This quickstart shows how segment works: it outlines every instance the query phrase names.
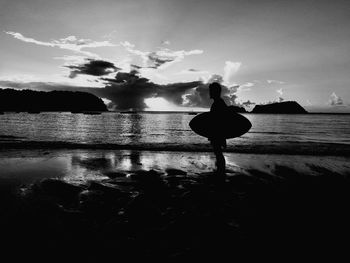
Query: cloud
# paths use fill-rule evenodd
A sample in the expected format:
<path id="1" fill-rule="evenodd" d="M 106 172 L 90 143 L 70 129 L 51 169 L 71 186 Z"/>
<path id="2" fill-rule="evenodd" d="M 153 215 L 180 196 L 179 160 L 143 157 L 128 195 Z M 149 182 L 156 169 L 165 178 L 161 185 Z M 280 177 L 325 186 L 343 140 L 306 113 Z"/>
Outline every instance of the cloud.
<path id="1" fill-rule="evenodd" d="M 169 62 L 173 62 L 174 60 L 174 58 L 159 55 L 157 52 L 152 52 L 148 54 L 148 60 L 153 64 L 155 68 L 158 68 L 164 64 L 168 63 Z"/>
<path id="2" fill-rule="evenodd" d="M 77 75 L 82 74 L 96 76 L 103 76 L 120 70 L 121 69 L 117 67 L 111 62 L 102 60 L 86 59 L 84 63 L 80 64 L 73 65 L 69 65 L 63 66 L 70 69 L 71 71 L 69 77 L 74 79 Z"/>
<path id="3" fill-rule="evenodd" d="M 276 90 L 276 91 L 279 95 L 277 102 L 283 102 L 285 99 L 281 96 L 283 96 L 283 89 L 281 88 L 279 89 Z"/>
<path id="4" fill-rule="evenodd" d="M 341 97 L 337 96 L 335 92 L 333 92 L 330 96 L 330 98 L 328 102 L 329 105 L 334 106 L 345 106 L 345 105 Z"/>
<path id="5" fill-rule="evenodd" d="M 105 98 L 101 98 L 104 103 L 107 107 L 108 110 L 115 110 L 115 106 L 111 100 Z"/>
<path id="6" fill-rule="evenodd" d="M 191 68 L 189 69 L 180 71 L 180 72 L 175 73 L 175 75 L 190 74 L 209 74 L 209 71 L 199 70 Z"/>
<path id="7" fill-rule="evenodd" d="M 46 41 L 42 41 L 36 40 L 32 38 L 26 37 L 20 33 L 9 31 L 5 31 L 5 33 L 11 35 L 15 38 L 24 42 L 31 43 L 38 45 L 50 47 L 57 47 L 63 49 L 68 50 L 82 54 L 86 56 L 93 57 L 97 58 L 99 56 L 93 53 L 81 49 L 89 48 L 106 47 L 117 46 L 108 41 L 94 41 L 90 39 L 80 39 L 75 36 L 70 36 L 56 40 Z"/>
<path id="8" fill-rule="evenodd" d="M 103 88 L 98 88 L 79 86 L 66 85 L 58 83 L 44 82 L 27 82 L 27 83 L 15 81 L 0 81 L 0 86 L 5 87 L 9 87 L 19 89 L 29 89 L 49 91 L 54 90 L 71 90 L 87 92 L 91 93 L 103 99 L 108 102 L 108 108 L 114 108 L 120 110 L 142 110 L 146 108 L 145 99 L 150 98 L 162 98 L 171 103 L 177 106 L 209 108 L 213 101 L 209 97 L 209 84 L 213 82 L 219 82 L 222 86 L 222 97 L 228 105 L 243 105 L 236 102 L 237 96 L 236 94 L 239 87 L 238 85 L 230 86 L 223 85 L 223 77 L 219 75 L 212 75 L 207 82 L 199 81 L 171 83 L 169 84 L 157 84 L 152 82 L 147 78 L 141 76 L 139 71 L 134 69 L 129 72 L 125 72 L 117 71 L 116 77 L 103 77 L 99 79 L 107 84 Z M 84 73 L 92 73 L 82 66 L 79 70 L 88 72 Z M 104 67 L 102 70 L 97 72 L 103 72 Z"/>
<path id="9" fill-rule="evenodd" d="M 53 57 L 54 59 L 66 61 L 68 64 L 66 65 L 69 65 L 69 63 L 83 64 L 86 60 L 86 56 L 76 55 L 63 55 L 65 56 L 57 57 Z"/>
<path id="10" fill-rule="evenodd" d="M 220 83 L 222 87 L 221 96 L 227 105 L 238 105 L 237 101 L 236 103 L 237 96 L 236 94 L 239 87 L 238 85 L 233 86 L 229 87 L 223 84 L 223 77 L 219 75 L 212 75 L 208 82 L 204 83 L 203 82 L 197 87 L 190 92 L 192 93 L 184 94 L 184 106 L 197 107 L 210 107 L 212 101 L 209 96 L 209 86 L 211 82 L 216 82 Z"/>
<path id="11" fill-rule="evenodd" d="M 175 51 L 165 48 L 161 47 L 156 51 L 143 51 L 135 49 L 135 45 L 127 41 L 125 41 L 120 43 L 129 53 L 138 56 L 142 59 L 143 63 L 142 67 L 158 69 L 158 68 L 163 69 L 169 66 L 174 63 L 182 61 L 186 56 L 193 55 L 198 55 L 203 53 L 203 50 L 197 50 L 199 49 L 187 51 L 183 50 Z"/>
<path id="12" fill-rule="evenodd" d="M 115 34 L 119 31 L 116 30 L 115 30 L 111 31 L 111 32 L 104 35 L 101 37 L 109 40 L 111 40 L 113 37 L 114 39 Z"/>
<path id="13" fill-rule="evenodd" d="M 146 78 L 142 78 L 139 76 L 139 72 L 136 70 L 132 70 L 129 72 L 118 72 L 115 78 L 103 78 L 101 79 L 111 83 L 130 83 L 138 81 L 139 82 L 148 82 L 148 79 Z"/>
<path id="14" fill-rule="evenodd" d="M 241 105 L 237 100 L 237 93 L 241 87 L 239 85 L 235 84 L 234 79 L 235 75 L 241 66 L 241 62 L 236 62 L 226 61 L 225 63 L 223 76 L 216 74 L 212 75 L 208 80 L 203 80 L 201 84 L 197 88 L 193 89 L 190 93 L 182 95 L 186 106 L 197 107 L 210 107 L 212 101 L 209 96 L 209 84 L 213 82 L 217 82 L 221 84 L 222 87 L 221 96 L 227 105 Z M 246 83 L 244 87 L 249 87 L 253 86 L 253 83 Z"/>
<path id="15" fill-rule="evenodd" d="M 234 82 L 234 80 L 235 76 L 238 71 L 240 68 L 242 63 L 240 62 L 236 62 L 226 61 L 225 64 L 224 69 L 224 73 L 223 78 L 225 85 L 229 85 L 228 86 L 236 84 Z"/>
<path id="16" fill-rule="evenodd" d="M 246 107 L 250 107 L 256 104 L 255 102 L 252 102 L 249 100 L 246 101 L 241 103 L 241 105 Z"/>
<path id="17" fill-rule="evenodd" d="M 156 69 L 156 67 L 154 66 L 145 67 L 134 64 L 130 64 L 130 67 L 137 70 L 146 69 Z"/>
<path id="18" fill-rule="evenodd" d="M 286 82 L 281 81 L 277 80 L 267 80 L 267 83 L 272 84 L 285 84 Z"/>
<path id="19" fill-rule="evenodd" d="M 150 52 L 141 51 L 134 48 L 135 46 L 136 45 L 129 43 L 131 42 L 125 41 L 123 42 L 121 42 L 120 45 L 124 47 L 129 53 L 140 57 L 142 58 L 144 64 L 146 64 L 148 59 L 147 57 Z"/>
<path id="20" fill-rule="evenodd" d="M 201 84 L 199 81 L 179 83 L 174 83 L 163 85 L 156 84 L 151 82 L 147 78 L 141 77 L 137 71 L 135 70 L 129 72 L 118 72 L 114 79 L 103 79 L 109 82 L 104 89 L 94 89 L 93 93 L 98 96 L 111 100 L 115 105 L 117 109 L 125 110 L 127 109 L 142 110 L 146 108 L 145 99 L 148 98 L 161 97 L 172 103 L 179 105 L 183 105 L 183 100 L 182 95 L 185 93 Z"/>
<path id="21" fill-rule="evenodd" d="M 185 56 L 202 54 L 204 52 L 201 50 L 194 50 L 186 51 L 182 50 L 178 51 L 173 51 L 169 49 L 165 48 L 161 48 L 163 49 L 154 52 L 150 52 L 148 55 L 148 61 L 152 64 L 157 68 L 164 68 L 174 63 L 176 63 L 182 61 L 185 57 Z"/>
<path id="22" fill-rule="evenodd" d="M 147 78 L 141 77 L 138 71 L 133 70 L 129 72 L 117 72 L 115 78 L 100 78 L 107 84 L 102 88 L 97 88 L 77 86 L 66 85 L 58 83 L 42 82 L 27 82 L 27 83 L 15 81 L 0 81 L 0 87 L 20 89 L 27 89 L 47 91 L 56 90 L 68 90 L 88 92 L 93 94 L 101 98 L 111 101 L 108 106 L 110 108 L 114 107 L 119 110 L 144 110 L 147 106 L 144 100 L 147 98 L 161 97 L 174 104 L 182 106 L 184 102 L 182 96 L 202 83 L 199 81 L 174 83 L 163 85 L 156 84 L 151 82 Z"/>
<path id="23" fill-rule="evenodd" d="M 165 40 L 160 43 L 163 45 L 169 45 L 172 43 L 168 40 Z"/>
<path id="24" fill-rule="evenodd" d="M 251 87 L 255 86 L 255 84 L 251 82 L 248 82 L 239 86 L 238 91 L 250 91 L 251 89 Z"/>
<path id="25" fill-rule="evenodd" d="M 31 82 L 40 81 L 41 78 L 39 78 L 33 75 L 27 74 L 17 74 L 19 75 L 4 76 L 0 76 L 0 83 L 15 82 Z"/>
<path id="26" fill-rule="evenodd" d="M 80 89 L 90 88 L 91 87 L 75 86 L 61 83 L 51 82 L 46 82 L 34 81 L 30 82 L 11 80 L 0 80 L 0 87 L 3 88 L 8 88 L 21 89 L 19 90 L 26 89 L 43 91 L 62 90 L 75 90 L 75 88 L 78 92 Z"/>
<path id="27" fill-rule="evenodd" d="M 157 97 L 162 97 L 166 99 L 168 101 L 177 105 L 182 106 L 187 106 L 185 105 L 184 104 L 184 99 L 183 95 L 187 93 L 187 92 L 196 88 L 201 85 L 202 85 L 202 82 L 198 81 L 194 81 L 190 82 L 176 83 L 161 85 L 159 90 L 157 94 Z"/>
<path id="28" fill-rule="evenodd" d="M 204 107 L 209 107 L 213 103 L 209 97 L 209 84 L 213 82 L 219 82 L 222 86 L 222 97 L 228 105 L 240 105 L 236 102 L 239 85 L 234 84 L 229 86 L 227 83 L 233 83 L 233 76 L 239 70 L 241 63 L 226 61 L 223 76 L 219 75 L 212 75 L 209 79 L 196 81 L 160 84 L 150 80 L 150 76 L 159 73 L 154 70 L 182 60 L 187 56 L 191 55 L 202 54 L 203 51 L 199 50 L 184 51 L 184 50 L 175 51 L 165 48 L 152 52 L 144 52 L 135 49 L 135 45 L 128 42 L 123 42 L 122 45 L 131 53 L 145 59 L 146 64 L 141 66 L 133 64 L 129 60 L 125 62 L 128 66 L 126 71 L 126 68 L 120 69 L 119 64 L 98 58 L 89 58 L 79 55 L 67 56 L 56 58 L 64 60 L 66 63 L 64 67 L 70 69 L 70 76 L 72 82 L 78 80 L 77 75 L 84 75 L 93 76 L 92 81 L 95 81 L 104 86 L 100 87 L 91 82 L 91 86 L 87 83 L 79 86 L 61 83 L 33 81 L 31 82 L 9 81 L 0 81 L 0 86 L 21 89 L 28 89 L 49 91 L 52 90 L 71 90 L 89 92 L 103 99 L 108 103 L 108 108 L 115 108 L 121 110 L 142 110 L 146 108 L 145 99 L 150 98 L 162 98 L 177 106 Z M 24 41 L 52 47 L 62 45 L 67 45 L 73 43 L 78 46 L 83 47 L 88 47 L 99 46 L 84 39 L 80 41 L 74 36 L 49 42 L 43 42 L 32 39 L 25 38 L 21 35 L 16 35 Z M 208 72 L 190 68 L 185 73 L 192 74 L 206 73 L 205 78 L 209 77 Z M 254 84 L 246 82 L 245 87 L 249 87 Z M 81 50 L 77 47 L 75 48 L 65 48 L 72 50 Z"/>

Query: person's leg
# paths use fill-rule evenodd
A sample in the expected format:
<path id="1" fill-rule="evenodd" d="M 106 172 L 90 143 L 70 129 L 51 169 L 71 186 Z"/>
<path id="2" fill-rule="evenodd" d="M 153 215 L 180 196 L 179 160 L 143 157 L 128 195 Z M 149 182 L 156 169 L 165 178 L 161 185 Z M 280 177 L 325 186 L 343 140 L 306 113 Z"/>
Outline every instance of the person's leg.
<path id="1" fill-rule="evenodd" d="M 225 173 L 226 164 L 224 156 L 222 151 L 222 147 L 221 144 L 215 143 L 212 144 L 214 152 L 214 153 L 216 157 L 216 161 L 217 173 L 220 174 L 224 175 Z"/>

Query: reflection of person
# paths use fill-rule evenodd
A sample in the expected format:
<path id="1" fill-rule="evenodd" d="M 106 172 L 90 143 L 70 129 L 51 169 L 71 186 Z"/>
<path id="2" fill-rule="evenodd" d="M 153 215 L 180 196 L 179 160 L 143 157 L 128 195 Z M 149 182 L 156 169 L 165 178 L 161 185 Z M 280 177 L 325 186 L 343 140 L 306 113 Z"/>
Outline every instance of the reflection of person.
<path id="1" fill-rule="evenodd" d="M 211 107 L 210 111 L 214 116 L 213 115 L 214 120 L 218 120 L 222 119 L 224 115 L 228 108 L 226 104 L 222 98 L 220 97 L 221 95 L 221 86 L 218 82 L 214 82 L 209 85 L 209 92 L 210 98 L 214 100 L 214 101 Z M 223 149 L 227 148 L 226 147 L 226 140 L 225 138 L 218 135 L 213 137 L 209 139 L 213 148 L 214 153 L 216 157 L 216 163 L 217 173 L 221 175 L 225 175 L 225 168 L 226 164 L 225 159 L 223 153 Z"/>

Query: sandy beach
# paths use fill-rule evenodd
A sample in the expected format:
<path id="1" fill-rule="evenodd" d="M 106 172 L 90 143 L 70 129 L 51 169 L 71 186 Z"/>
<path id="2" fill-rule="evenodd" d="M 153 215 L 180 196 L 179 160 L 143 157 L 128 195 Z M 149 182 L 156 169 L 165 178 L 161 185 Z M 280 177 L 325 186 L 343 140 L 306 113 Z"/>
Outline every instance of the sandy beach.
<path id="1" fill-rule="evenodd" d="M 125 260 L 158 260 L 174 262 L 185 260 L 219 260 L 226 257 L 251 259 L 256 256 L 272 258 L 284 252 L 297 257 L 306 251 L 309 256 L 321 256 L 328 253 L 333 246 L 338 253 L 344 252 L 341 240 L 350 233 L 347 201 L 350 196 L 349 157 L 283 155 L 263 155 L 226 153 L 227 175 L 224 180 L 213 173 L 215 159 L 211 153 L 198 153 L 112 150 L 12 150 L 0 151 L 1 189 L 1 225 L 7 226 L 2 233 L 8 251 L 18 250 L 25 251 L 25 258 L 44 259 L 46 254 L 54 253 L 58 259 L 103 260 L 113 257 Z M 14 253 L 12 256 L 21 258 L 23 254 Z"/>

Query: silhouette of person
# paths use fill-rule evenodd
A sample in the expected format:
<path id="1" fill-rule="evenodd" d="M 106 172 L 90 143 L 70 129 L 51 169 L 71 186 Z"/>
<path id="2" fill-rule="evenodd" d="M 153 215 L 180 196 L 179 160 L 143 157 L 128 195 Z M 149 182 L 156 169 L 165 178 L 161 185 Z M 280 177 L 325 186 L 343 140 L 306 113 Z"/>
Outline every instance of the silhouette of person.
<path id="1" fill-rule="evenodd" d="M 210 111 L 213 115 L 214 120 L 219 120 L 223 118 L 223 115 L 228 111 L 228 107 L 224 101 L 221 97 L 221 86 L 218 82 L 214 82 L 209 85 L 209 92 L 210 98 L 214 100 L 211 106 Z M 226 147 L 226 138 L 222 137 L 218 133 L 209 139 L 213 148 L 214 153 L 216 157 L 216 169 L 217 174 L 221 175 L 225 175 L 225 170 L 226 164 L 224 156 L 223 151 Z"/>

